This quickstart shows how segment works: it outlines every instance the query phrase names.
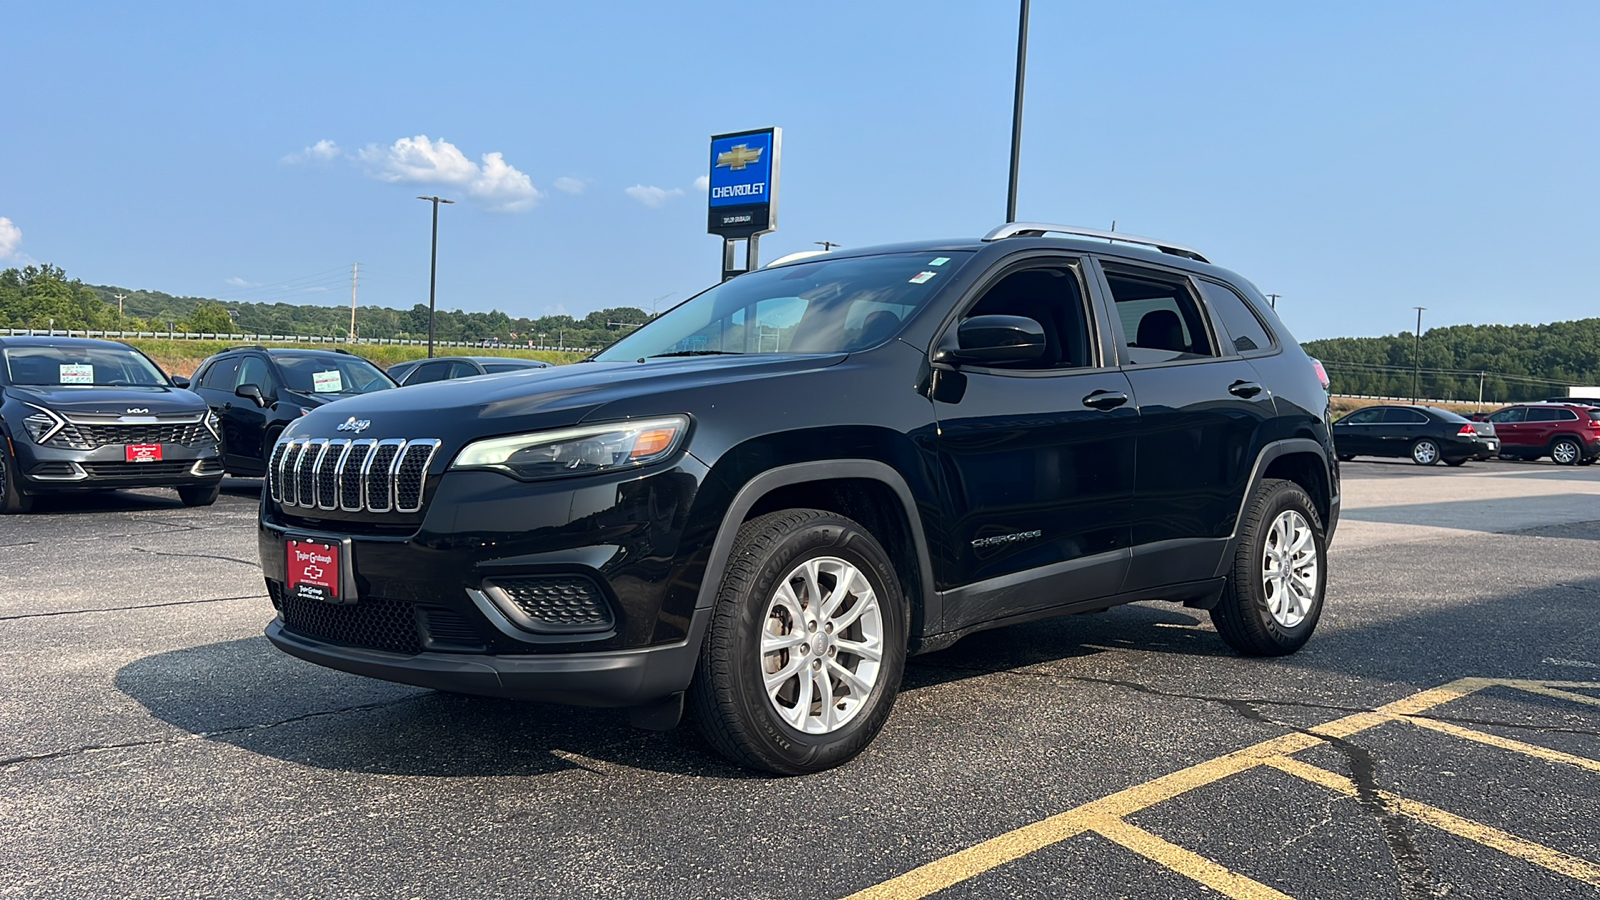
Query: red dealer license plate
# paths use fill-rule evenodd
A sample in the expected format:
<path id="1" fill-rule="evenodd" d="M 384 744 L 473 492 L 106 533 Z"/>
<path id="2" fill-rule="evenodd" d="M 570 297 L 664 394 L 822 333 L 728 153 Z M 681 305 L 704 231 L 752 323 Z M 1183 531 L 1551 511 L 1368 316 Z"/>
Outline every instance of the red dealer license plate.
<path id="1" fill-rule="evenodd" d="M 125 445 L 125 461 L 132 463 L 157 462 L 162 460 L 162 444 L 135 444 L 133 445 Z"/>
<path id="2" fill-rule="evenodd" d="M 331 603 L 351 602 L 341 596 L 341 546 L 334 544 L 289 539 L 286 543 L 287 583 L 289 592 L 299 598 Z"/>

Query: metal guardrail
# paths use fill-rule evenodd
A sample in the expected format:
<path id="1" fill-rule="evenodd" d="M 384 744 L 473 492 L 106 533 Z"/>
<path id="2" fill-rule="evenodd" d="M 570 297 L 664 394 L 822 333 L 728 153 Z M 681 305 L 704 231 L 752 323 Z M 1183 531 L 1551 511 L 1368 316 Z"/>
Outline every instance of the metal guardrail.
<path id="1" fill-rule="evenodd" d="M 358 338 L 353 341 L 342 337 L 303 335 L 229 334 L 180 332 L 140 332 L 63 329 L 0 329 L 0 333 L 9 336 L 54 336 L 100 338 L 115 340 L 132 339 L 195 340 L 221 340 L 245 343 L 276 343 L 345 345 L 349 344 L 423 346 L 429 344 L 426 339 L 380 338 Z M 488 349 L 531 350 L 589 353 L 600 349 L 593 347 L 571 347 L 528 344 L 499 341 L 448 341 L 434 340 L 434 346 Z"/>

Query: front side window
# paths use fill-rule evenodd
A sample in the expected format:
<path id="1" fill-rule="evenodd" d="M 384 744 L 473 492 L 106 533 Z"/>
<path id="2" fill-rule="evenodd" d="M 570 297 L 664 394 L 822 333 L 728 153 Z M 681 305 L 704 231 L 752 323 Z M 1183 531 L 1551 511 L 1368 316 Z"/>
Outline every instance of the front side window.
<path id="1" fill-rule="evenodd" d="M 1526 407 L 1510 407 L 1496 412 L 1488 417 L 1488 421 L 1498 424 L 1505 424 L 1524 422 L 1527 411 Z"/>
<path id="2" fill-rule="evenodd" d="M 450 362 L 433 362 L 417 366 L 405 379 L 404 384 L 413 385 L 436 382 L 446 379 L 449 373 Z"/>
<path id="3" fill-rule="evenodd" d="M 904 322 L 944 283 L 952 279 L 971 254 L 965 251 L 942 251 L 812 260 L 748 273 L 705 291 L 634 331 L 594 357 L 598 361 L 632 361 L 652 358 L 732 354 L 810 354 L 852 352 L 881 344 L 896 334 Z"/>
<path id="4" fill-rule="evenodd" d="M 203 374 L 199 382 L 199 386 L 204 388 L 232 392 L 237 382 L 237 377 L 240 361 L 238 357 L 229 357 L 216 360 Z"/>
<path id="5" fill-rule="evenodd" d="M 288 390 L 304 394 L 341 395 L 361 394 L 395 387 L 394 383 L 380 370 L 365 360 L 358 357 L 310 355 L 303 356 L 283 354 L 274 357 Z"/>
<path id="6" fill-rule="evenodd" d="M 18 346 L 1 349 L 9 383 L 16 385 L 52 386 L 170 386 L 166 376 L 144 356 L 131 348 L 91 346 Z"/>
<path id="7" fill-rule="evenodd" d="M 1211 342 L 1204 318 L 1186 279 L 1120 266 L 1106 266 L 1106 276 L 1123 330 L 1128 362 L 1138 365 L 1207 358 L 1218 355 Z"/>
<path id="8" fill-rule="evenodd" d="M 1382 408 L 1365 408 L 1351 413 L 1335 424 L 1348 425 L 1365 425 L 1377 423 L 1382 413 Z"/>
<path id="9" fill-rule="evenodd" d="M 248 384 L 252 384 L 262 390 L 264 394 L 270 395 L 274 393 L 275 386 L 272 382 L 272 378 L 266 360 L 257 356 L 249 356 L 239 366 L 239 372 L 236 384 L 230 388 L 241 387 Z"/>
<path id="10" fill-rule="evenodd" d="M 1008 274 L 988 290 L 966 313 L 964 318 L 985 315 L 1009 315 L 1026 317 L 1039 323 L 1046 337 L 1045 352 L 1037 359 L 1008 365 L 1004 368 L 1043 369 L 1095 366 L 1090 337 L 1091 332 L 1076 268 L 1069 266 L 1025 269 Z"/>

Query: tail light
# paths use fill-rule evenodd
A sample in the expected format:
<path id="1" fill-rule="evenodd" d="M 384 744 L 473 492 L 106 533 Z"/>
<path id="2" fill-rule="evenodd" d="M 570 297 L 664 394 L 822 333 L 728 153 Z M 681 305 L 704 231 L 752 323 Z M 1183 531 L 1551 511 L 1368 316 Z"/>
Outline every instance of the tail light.
<path id="1" fill-rule="evenodd" d="M 1461 426 L 1457 433 L 1459 435 L 1476 435 L 1476 429 L 1472 424 L 1468 423 Z"/>
<path id="2" fill-rule="evenodd" d="M 1331 381 L 1321 361 L 1315 358 L 1309 358 L 1315 373 L 1325 391 L 1329 389 L 1331 385 Z"/>

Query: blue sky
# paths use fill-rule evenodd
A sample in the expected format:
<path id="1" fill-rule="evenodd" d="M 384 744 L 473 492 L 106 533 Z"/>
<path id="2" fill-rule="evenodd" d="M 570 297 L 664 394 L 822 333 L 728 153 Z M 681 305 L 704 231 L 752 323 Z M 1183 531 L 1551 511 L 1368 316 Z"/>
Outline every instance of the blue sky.
<path id="1" fill-rule="evenodd" d="M 361 262 L 360 302 L 402 307 L 427 301 L 430 212 L 419 193 L 459 200 L 440 214 L 439 305 L 531 315 L 677 302 L 716 281 L 721 244 L 705 232 L 704 168 L 710 134 L 776 125 L 784 129 L 780 230 L 762 240 L 764 261 L 827 240 L 850 245 L 980 235 L 1004 219 L 1017 3 L 1012 2 L 379 4 L 51 3 L 0 1 L 0 267 L 47 261 L 86 281 L 238 300 L 349 303 L 349 265 Z M 1590 262 L 1600 241 L 1600 4 L 1591 2 L 1085 3 L 1038 1 L 1033 7 L 1018 218 L 1108 227 L 1192 245 L 1282 298 L 1279 311 L 1301 339 L 1408 331 L 1421 304 L 1426 324 L 1541 322 L 1600 315 Z"/>

